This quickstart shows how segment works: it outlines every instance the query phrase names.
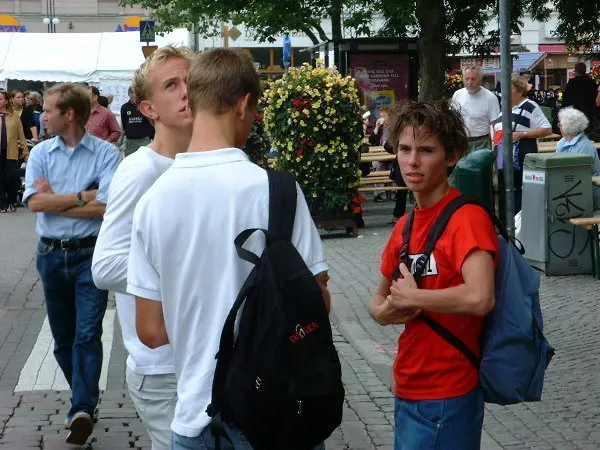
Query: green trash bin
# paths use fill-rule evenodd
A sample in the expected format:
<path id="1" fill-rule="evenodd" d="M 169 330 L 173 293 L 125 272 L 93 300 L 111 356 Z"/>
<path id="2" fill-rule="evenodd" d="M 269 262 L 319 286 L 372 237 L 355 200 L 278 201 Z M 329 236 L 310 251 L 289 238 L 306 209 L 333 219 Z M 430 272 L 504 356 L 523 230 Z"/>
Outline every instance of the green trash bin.
<path id="1" fill-rule="evenodd" d="M 465 195 L 474 198 L 478 200 L 488 207 L 491 211 L 495 211 L 495 206 L 493 182 L 493 167 L 495 158 L 494 153 L 490 150 L 475 150 L 466 157 L 460 160 L 454 170 L 454 186 Z"/>

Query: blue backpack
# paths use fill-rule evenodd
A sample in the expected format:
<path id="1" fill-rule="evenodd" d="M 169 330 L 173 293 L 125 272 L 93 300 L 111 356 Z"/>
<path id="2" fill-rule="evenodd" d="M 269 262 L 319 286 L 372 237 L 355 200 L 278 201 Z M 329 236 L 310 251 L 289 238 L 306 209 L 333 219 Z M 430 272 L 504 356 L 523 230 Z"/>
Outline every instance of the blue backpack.
<path id="1" fill-rule="evenodd" d="M 482 336 L 482 355 L 479 359 L 473 351 L 449 330 L 425 313 L 419 318 L 424 321 L 439 335 L 463 354 L 479 372 L 480 383 L 486 402 L 503 405 L 508 405 L 522 402 L 537 401 L 541 399 L 545 371 L 554 354 L 554 350 L 543 335 L 543 322 L 539 299 L 539 276 L 523 257 L 524 250 L 516 247 L 509 238 L 504 227 L 497 217 L 477 201 L 461 195 L 450 202 L 436 220 L 428 234 L 424 252 L 412 265 L 417 283 L 425 271 L 436 243 L 443 234 L 451 217 L 458 209 L 467 204 L 475 204 L 486 210 L 499 232 L 499 252 L 495 278 L 495 306 L 485 319 Z M 403 245 L 401 249 L 401 260 L 408 266 L 408 244 L 414 216 L 411 212 L 403 231 Z M 395 271 L 394 278 L 399 277 L 399 271 Z"/>

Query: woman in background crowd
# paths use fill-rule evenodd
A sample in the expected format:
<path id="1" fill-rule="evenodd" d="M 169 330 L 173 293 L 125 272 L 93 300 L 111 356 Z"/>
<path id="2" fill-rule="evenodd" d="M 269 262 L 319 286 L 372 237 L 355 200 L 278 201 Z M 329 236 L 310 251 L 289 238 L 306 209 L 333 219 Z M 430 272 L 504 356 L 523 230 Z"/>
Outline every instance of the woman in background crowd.
<path id="1" fill-rule="evenodd" d="M 494 129 L 494 144 L 497 149 L 499 208 L 501 218 L 506 218 L 506 208 L 504 178 L 504 169 L 514 170 L 514 213 L 521 211 L 523 165 L 526 154 L 538 152 L 537 139 L 547 136 L 552 133 L 551 125 L 538 104 L 527 97 L 528 93 L 532 87 L 527 80 L 519 76 L 514 76 L 511 81 L 512 121 L 512 133 L 514 146 L 513 151 L 513 168 L 504 168 L 504 150 L 502 146 L 502 113 L 495 122 Z"/>
<path id="2" fill-rule="evenodd" d="M 17 207 L 17 196 L 19 185 L 19 172 L 21 164 L 21 160 L 25 159 L 28 154 L 25 137 L 21 121 L 12 108 L 7 91 L 0 91 L 0 213 L 15 212 Z"/>
<path id="3" fill-rule="evenodd" d="M 39 135 L 34 116 L 33 110 L 25 106 L 25 97 L 24 93 L 18 90 L 13 90 L 10 95 L 10 100 L 13 111 L 21 121 L 25 138 L 31 140 L 35 143 L 37 143 L 39 139 Z M 24 141 L 21 145 L 26 145 Z"/>
<path id="4" fill-rule="evenodd" d="M 32 110 L 34 114 L 35 121 L 38 131 L 38 138 L 41 130 L 41 125 L 40 116 L 43 110 L 43 99 L 41 94 L 32 90 L 26 98 L 26 106 Z"/>
<path id="5" fill-rule="evenodd" d="M 560 130 L 563 137 L 557 144 L 557 153 L 577 153 L 587 155 L 593 157 L 592 172 L 592 176 L 600 176 L 600 159 L 597 151 L 594 145 L 584 133 L 589 124 L 589 120 L 584 113 L 572 107 L 567 107 L 558 112 Z M 593 187 L 593 207 L 594 211 L 600 210 L 600 187 Z"/>

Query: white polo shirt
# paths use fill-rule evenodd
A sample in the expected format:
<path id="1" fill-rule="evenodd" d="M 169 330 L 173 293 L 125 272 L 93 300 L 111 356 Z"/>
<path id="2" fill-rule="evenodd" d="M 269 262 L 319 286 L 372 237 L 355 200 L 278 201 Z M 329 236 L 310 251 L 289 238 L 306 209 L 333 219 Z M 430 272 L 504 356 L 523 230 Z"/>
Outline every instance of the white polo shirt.
<path id="1" fill-rule="evenodd" d="M 149 147 L 142 146 L 134 153 L 123 160 L 116 171 L 109 188 L 106 210 L 94 252 L 92 264 L 92 273 L 96 287 L 116 292 L 117 311 L 122 331 L 124 346 L 129 354 L 126 363 L 129 370 L 142 375 L 163 374 L 174 373 L 173 359 L 171 346 L 167 345 L 154 349 L 147 348 L 138 338 L 135 325 L 135 298 L 126 294 L 127 284 L 127 269 L 131 240 L 131 230 L 135 207 L 141 197 L 152 185 L 172 164 L 174 160 L 161 155 Z"/>
<path id="2" fill-rule="evenodd" d="M 210 402 L 217 353 L 223 324 L 252 266 L 238 257 L 234 244 L 236 236 L 247 228 L 268 228 L 269 192 L 266 170 L 250 162 L 242 150 L 232 148 L 215 151 L 179 154 L 174 163 L 140 200 L 134 215 L 128 277 L 128 293 L 161 302 L 168 336 L 174 352 L 175 369 L 178 382 L 178 401 L 172 426 L 173 432 L 188 437 L 197 437 L 210 422 L 206 410 Z M 301 190 L 297 186 L 298 198 L 292 241 L 314 275 L 327 270 L 323 246 Z M 245 247 L 259 255 L 264 247 L 263 237 L 256 233 Z"/>
<path id="3" fill-rule="evenodd" d="M 476 137 L 490 135 L 490 124 L 497 118 L 500 113 L 499 103 L 497 98 L 492 92 L 487 89 L 482 87 L 476 94 L 470 94 L 466 88 L 462 88 L 455 92 L 452 98 L 453 105 L 460 111 L 466 126 L 469 137 Z"/>

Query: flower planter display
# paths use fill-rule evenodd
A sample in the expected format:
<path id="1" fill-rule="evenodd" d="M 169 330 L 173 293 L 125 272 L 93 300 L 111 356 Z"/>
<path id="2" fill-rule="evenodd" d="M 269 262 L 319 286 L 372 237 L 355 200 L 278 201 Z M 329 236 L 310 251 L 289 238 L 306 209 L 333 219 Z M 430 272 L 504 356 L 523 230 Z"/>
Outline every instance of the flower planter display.
<path id="1" fill-rule="evenodd" d="M 328 69 L 318 62 L 316 68 L 306 64 L 299 68 L 293 68 L 280 79 L 273 82 L 264 94 L 264 126 L 277 153 L 276 169 L 293 172 L 303 190 L 313 217 L 318 226 L 327 221 L 327 228 L 351 228 L 356 234 L 356 222 L 351 218 L 354 214 L 352 201 L 356 196 L 361 176 L 359 167 L 362 138 L 362 126 L 360 118 L 358 90 L 353 78 L 343 76 L 333 69 Z M 340 222 L 334 227 L 331 222 Z"/>
<path id="2" fill-rule="evenodd" d="M 447 98 L 452 98 L 453 94 L 458 90 L 464 87 L 462 75 L 458 72 L 453 71 L 445 75 L 444 93 Z"/>

